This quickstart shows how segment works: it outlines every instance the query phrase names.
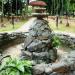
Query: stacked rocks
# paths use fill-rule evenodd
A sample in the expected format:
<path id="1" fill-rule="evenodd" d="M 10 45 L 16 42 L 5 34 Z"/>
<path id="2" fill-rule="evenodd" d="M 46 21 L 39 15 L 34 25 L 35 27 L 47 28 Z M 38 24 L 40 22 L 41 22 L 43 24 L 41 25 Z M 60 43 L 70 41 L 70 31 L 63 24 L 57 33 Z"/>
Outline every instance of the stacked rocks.
<path id="1" fill-rule="evenodd" d="M 39 63 L 45 62 L 46 63 L 54 62 L 56 60 L 57 56 L 57 50 L 53 47 L 52 42 L 52 40 L 51 40 L 53 36 L 52 32 L 48 25 L 48 22 L 47 21 L 42 19 L 43 20 L 36 19 L 33 24 L 34 25 L 30 27 L 29 33 L 26 39 L 25 38 L 24 47 L 25 51 L 23 53 L 26 59 L 29 59 L 34 61 L 38 64 Z"/>
<path id="2" fill-rule="evenodd" d="M 72 51 L 66 54 L 62 54 L 64 55 L 60 57 L 62 58 L 58 61 L 59 62 L 47 64 L 41 63 L 43 64 L 38 64 L 34 66 L 33 67 L 33 75 L 75 75 L 75 51 Z"/>

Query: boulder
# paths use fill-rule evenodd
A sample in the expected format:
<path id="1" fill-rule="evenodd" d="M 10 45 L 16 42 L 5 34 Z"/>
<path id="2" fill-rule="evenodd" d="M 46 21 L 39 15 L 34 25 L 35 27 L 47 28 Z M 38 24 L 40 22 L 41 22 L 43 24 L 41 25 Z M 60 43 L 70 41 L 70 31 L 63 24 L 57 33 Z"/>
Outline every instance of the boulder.
<path id="1" fill-rule="evenodd" d="M 29 52 L 33 55 L 31 57 L 33 58 L 31 59 L 37 62 L 35 63 L 39 63 L 44 62 L 48 63 L 56 61 L 57 55 L 57 50 L 55 49 L 54 48 L 52 44 L 52 40 L 51 40 L 53 36 L 52 30 L 50 28 L 47 21 L 42 19 L 43 20 L 36 19 L 31 26 L 29 30 L 29 34 L 25 40 L 24 45 L 24 50 Z"/>
<path id="2" fill-rule="evenodd" d="M 70 51 L 72 52 L 68 53 L 66 59 L 65 56 L 62 56 L 62 57 L 58 62 L 46 64 L 47 63 L 36 64 L 38 65 L 33 66 L 33 70 L 34 74 L 32 75 L 46 75 L 44 74 L 49 75 L 75 75 L 75 51 Z M 62 60 L 63 59 L 65 60 Z M 39 73 L 38 74 L 38 72 L 39 72 Z"/>

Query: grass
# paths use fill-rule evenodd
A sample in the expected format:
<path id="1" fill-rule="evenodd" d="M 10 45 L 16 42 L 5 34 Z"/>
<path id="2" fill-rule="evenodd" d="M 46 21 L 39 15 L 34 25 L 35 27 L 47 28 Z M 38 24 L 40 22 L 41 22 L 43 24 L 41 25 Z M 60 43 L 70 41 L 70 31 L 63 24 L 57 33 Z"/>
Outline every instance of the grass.
<path id="1" fill-rule="evenodd" d="M 57 30 L 56 25 L 56 24 L 55 20 L 50 19 L 49 21 L 49 25 L 52 30 L 56 31 L 69 32 L 75 33 L 75 21 L 69 20 L 69 22 L 70 26 L 68 27 L 66 27 L 66 21 L 67 23 L 66 19 L 61 21 L 64 23 L 60 24 L 60 22 Z"/>
<path id="2" fill-rule="evenodd" d="M 13 29 L 13 25 L 9 22 L 6 20 L 4 20 L 4 26 L 6 27 L 0 27 L 0 32 L 5 32 L 10 31 L 14 31 L 22 26 L 27 20 L 22 20 L 18 22 L 15 22 L 14 27 Z"/>

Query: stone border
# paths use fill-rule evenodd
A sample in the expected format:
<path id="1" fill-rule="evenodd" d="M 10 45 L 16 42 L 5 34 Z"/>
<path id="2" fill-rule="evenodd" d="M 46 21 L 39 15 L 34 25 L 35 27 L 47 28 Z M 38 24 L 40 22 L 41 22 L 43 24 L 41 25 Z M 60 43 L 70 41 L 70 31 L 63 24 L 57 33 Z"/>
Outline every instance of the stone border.
<path id="1" fill-rule="evenodd" d="M 15 42 L 18 43 L 24 42 L 25 39 L 28 33 L 29 32 L 3 32 L 1 33 L 0 34 L 0 47 L 6 45 L 12 41 L 16 41 L 15 40 L 19 39 L 19 40 Z M 54 32 L 55 35 L 59 37 L 61 41 L 64 45 L 69 47 L 75 49 L 75 36 L 67 33 L 66 35 L 66 33 L 58 32 Z"/>
<path id="2" fill-rule="evenodd" d="M 1 46 L 4 46 L 14 41 L 16 41 L 16 43 L 23 43 L 26 37 L 27 34 L 26 32 L 11 32 L 11 33 L 6 33 L 6 32 L 5 33 L 0 33 L 0 48 Z M 16 40 L 17 40 L 17 41 Z"/>
<path id="3" fill-rule="evenodd" d="M 55 35 L 59 37 L 63 45 L 68 47 L 71 48 L 75 49 L 75 34 L 70 33 L 58 32 L 54 32 Z"/>
<path id="4" fill-rule="evenodd" d="M 68 73 L 66 75 L 71 75 L 71 74 L 75 75 L 75 51 L 73 51 L 71 52 L 65 56 L 64 54 L 59 61 L 59 62 L 48 64 L 43 64 L 45 63 L 39 64 L 33 67 L 34 74 L 32 75 L 38 75 L 39 72 L 39 75 L 43 75 L 47 74 L 54 75 L 65 75 L 65 73 Z M 24 42 L 25 38 L 26 38 L 27 34 L 26 32 L 13 32 L 11 33 L 0 33 L 0 46 L 6 45 L 12 41 L 14 41 L 18 39 L 20 39 L 16 42 L 19 43 Z M 58 36 L 59 36 L 59 37 L 64 44 L 70 47 L 70 46 L 74 48 L 75 49 L 75 37 L 71 36 L 67 34 L 61 33 L 53 33 Z M 74 46 L 72 46 L 73 44 Z"/>
<path id="5" fill-rule="evenodd" d="M 56 62 L 48 64 L 43 63 L 33 66 L 33 75 L 75 75 L 75 51 L 72 51 L 67 54 L 62 56 L 60 60 Z"/>

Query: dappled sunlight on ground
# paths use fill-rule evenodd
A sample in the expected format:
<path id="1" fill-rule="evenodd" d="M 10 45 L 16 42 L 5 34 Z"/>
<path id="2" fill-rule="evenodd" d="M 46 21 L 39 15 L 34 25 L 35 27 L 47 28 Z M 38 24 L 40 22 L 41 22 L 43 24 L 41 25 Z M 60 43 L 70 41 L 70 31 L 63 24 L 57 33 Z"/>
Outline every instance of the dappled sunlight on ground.
<path id="1" fill-rule="evenodd" d="M 70 27 L 66 27 L 67 20 L 65 19 L 59 19 L 59 25 L 57 30 L 56 26 L 56 22 L 55 18 L 48 18 L 48 21 L 51 28 L 55 31 L 62 31 L 69 32 L 73 32 L 74 34 L 75 30 L 75 19 L 71 18 L 68 20 L 69 22 Z M 62 24 L 60 24 L 60 20 L 62 20 Z"/>
<path id="2" fill-rule="evenodd" d="M 0 22 L 0 32 L 8 32 L 8 31 L 10 32 L 10 31 L 14 31 L 19 28 L 23 25 L 24 25 L 27 20 L 17 20 L 17 21 L 16 20 L 14 21 L 14 28 L 13 28 L 13 25 L 12 26 L 11 19 L 9 21 L 6 18 L 4 18 L 3 23 Z M 3 25 L 2 25 L 3 24 Z"/>

